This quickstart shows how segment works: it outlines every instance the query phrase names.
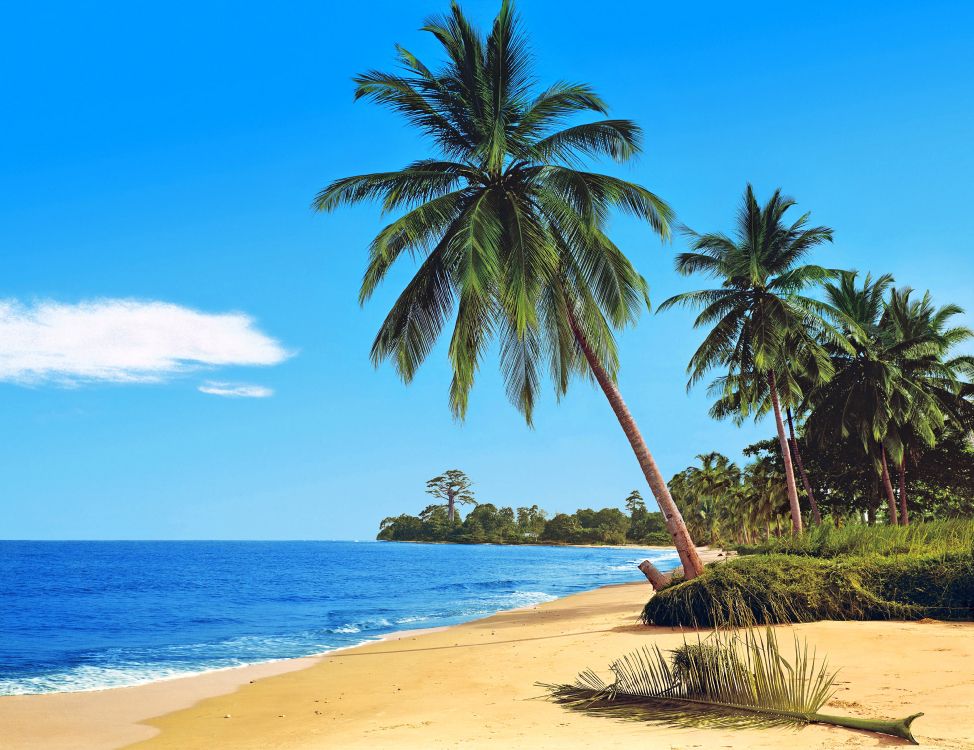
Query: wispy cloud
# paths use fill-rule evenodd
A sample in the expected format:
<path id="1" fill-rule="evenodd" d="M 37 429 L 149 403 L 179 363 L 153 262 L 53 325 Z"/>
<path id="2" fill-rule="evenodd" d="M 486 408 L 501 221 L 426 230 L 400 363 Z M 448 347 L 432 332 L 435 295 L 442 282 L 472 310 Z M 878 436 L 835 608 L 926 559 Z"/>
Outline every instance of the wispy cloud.
<path id="1" fill-rule="evenodd" d="M 248 398 L 264 398 L 272 396 L 274 391 L 268 387 L 251 384 L 233 383 L 208 381 L 199 386 L 198 390 L 203 393 L 214 395 L 227 397 Z"/>
<path id="2" fill-rule="evenodd" d="M 15 300 L 0 300 L 0 381 L 28 384 L 75 385 L 92 382 L 138 383 L 164 381 L 182 373 L 225 366 L 265 366 L 278 364 L 290 356 L 280 343 L 257 328 L 252 318 L 242 313 L 208 313 L 165 302 L 122 299 L 100 299 L 74 304 L 46 301 L 24 304 Z"/>

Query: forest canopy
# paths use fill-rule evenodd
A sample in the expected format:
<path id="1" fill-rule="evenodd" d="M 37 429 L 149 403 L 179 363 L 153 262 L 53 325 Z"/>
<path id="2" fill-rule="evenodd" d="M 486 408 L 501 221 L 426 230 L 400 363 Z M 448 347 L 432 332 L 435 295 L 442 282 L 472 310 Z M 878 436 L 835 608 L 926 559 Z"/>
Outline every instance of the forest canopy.
<path id="1" fill-rule="evenodd" d="M 385 518 L 381 523 L 377 539 L 388 541 L 521 544 L 618 544 L 633 543 L 671 546 L 672 542 L 666 530 L 662 513 L 648 511 L 639 492 L 634 490 L 625 501 L 626 513 L 617 508 L 580 509 L 571 514 L 559 513 L 551 516 L 537 505 L 516 508 L 498 507 L 492 503 L 477 504 L 464 518 L 457 508 L 451 523 L 447 504 L 429 504 L 416 516 L 406 514 Z"/>

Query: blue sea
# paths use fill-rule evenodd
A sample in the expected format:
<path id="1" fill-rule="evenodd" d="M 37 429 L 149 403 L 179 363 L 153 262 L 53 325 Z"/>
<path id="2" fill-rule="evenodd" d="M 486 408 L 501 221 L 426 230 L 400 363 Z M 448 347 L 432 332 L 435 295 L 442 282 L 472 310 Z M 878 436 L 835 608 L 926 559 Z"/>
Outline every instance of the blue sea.
<path id="1" fill-rule="evenodd" d="M 129 685 L 265 661 L 315 654 L 372 640 L 390 632 L 459 623 L 515 607 L 538 604 L 560 596 L 606 584 L 643 580 L 635 565 L 648 555 L 662 571 L 679 564 L 675 551 L 640 551 L 629 549 L 481 545 L 475 546 L 333 541 L 309 542 L 52 542 L 0 541 L 0 695 L 90 690 Z"/>

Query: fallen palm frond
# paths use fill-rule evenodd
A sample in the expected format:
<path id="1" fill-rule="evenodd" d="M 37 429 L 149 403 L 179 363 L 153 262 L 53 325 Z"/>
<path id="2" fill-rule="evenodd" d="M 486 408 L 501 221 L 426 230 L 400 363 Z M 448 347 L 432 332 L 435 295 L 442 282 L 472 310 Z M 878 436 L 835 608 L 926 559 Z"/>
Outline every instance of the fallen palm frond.
<path id="1" fill-rule="evenodd" d="M 818 712 L 832 696 L 835 674 L 804 645 L 795 640 L 795 657 L 790 663 L 782 654 L 773 633 L 769 628 L 763 636 L 756 630 L 747 630 L 743 636 L 718 632 L 694 644 L 683 644 L 668 660 L 657 646 L 629 653 L 609 666 L 615 680 L 608 683 L 590 669 L 579 674 L 575 683 L 555 685 L 539 683 L 553 700 L 570 708 L 621 718 L 651 721 L 682 727 L 760 728 L 778 726 L 802 726 L 812 723 L 829 724 L 896 736 L 917 744 L 909 728 L 919 713 L 900 720 L 872 720 L 822 714 Z"/>

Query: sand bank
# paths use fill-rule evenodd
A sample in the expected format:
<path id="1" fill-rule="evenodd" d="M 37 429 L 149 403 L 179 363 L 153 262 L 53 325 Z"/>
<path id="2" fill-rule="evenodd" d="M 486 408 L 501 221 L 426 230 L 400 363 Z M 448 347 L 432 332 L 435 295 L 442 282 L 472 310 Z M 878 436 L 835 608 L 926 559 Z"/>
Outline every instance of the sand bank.
<path id="1" fill-rule="evenodd" d="M 679 730 L 570 713 L 537 697 L 536 681 L 568 681 L 584 666 L 600 668 L 626 651 L 655 641 L 665 648 L 681 644 L 683 636 L 676 630 L 638 626 L 635 619 L 651 589 L 645 583 L 605 587 L 534 607 L 507 612 L 455 627 L 378 642 L 313 659 L 293 660 L 136 687 L 88 693 L 0 698 L 0 746 L 7 748 L 107 748 L 131 745 L 145 750 L 215 748 L 295 750 L 309 748 L 625 748 L 629 749 L 882 747 L 901 743 L 891 738 L 817 726 L 799 730 Z M 824 652 L 840 670 L 839 691 L 828 712 L 853 715 L 900 716 L 919 711 L 926 713 L 913 727 L 924 747 L 974 750 L 974 623 L 846 623 L 824 622 L 788 628 Z"/>

